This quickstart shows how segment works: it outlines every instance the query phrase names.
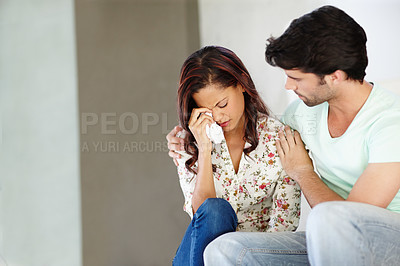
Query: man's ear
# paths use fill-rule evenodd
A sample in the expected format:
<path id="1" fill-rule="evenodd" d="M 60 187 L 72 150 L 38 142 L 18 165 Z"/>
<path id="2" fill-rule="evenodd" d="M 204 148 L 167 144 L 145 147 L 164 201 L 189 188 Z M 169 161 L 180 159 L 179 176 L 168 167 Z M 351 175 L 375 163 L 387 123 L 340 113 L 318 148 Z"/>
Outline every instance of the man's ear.
<path id="1" fill-rule="evenodd" d="M 326 82 L 331 85 L 333 85 L 341 82 L 347 80 L 347 75 L 344 71 L 340 70 L 336 70 L 336 71 L 324 77 Z"/>

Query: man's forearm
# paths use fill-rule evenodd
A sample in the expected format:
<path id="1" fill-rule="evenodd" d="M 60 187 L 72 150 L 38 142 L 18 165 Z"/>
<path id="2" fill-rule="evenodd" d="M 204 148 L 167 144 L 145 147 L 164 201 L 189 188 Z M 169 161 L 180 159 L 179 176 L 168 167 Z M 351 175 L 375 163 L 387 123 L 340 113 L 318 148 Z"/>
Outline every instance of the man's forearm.
<path id="1" fill-rule="evenodd" d="M 323 202 L 330 201 L 343 201 L 344 199 L 335 192 L 328 187 L 318 176 L 315 172 L 313 172 L 308 174 L 301 177 L 298 182 L 303 193 L 309 204 L 312 208 L 318 204 Z"/>

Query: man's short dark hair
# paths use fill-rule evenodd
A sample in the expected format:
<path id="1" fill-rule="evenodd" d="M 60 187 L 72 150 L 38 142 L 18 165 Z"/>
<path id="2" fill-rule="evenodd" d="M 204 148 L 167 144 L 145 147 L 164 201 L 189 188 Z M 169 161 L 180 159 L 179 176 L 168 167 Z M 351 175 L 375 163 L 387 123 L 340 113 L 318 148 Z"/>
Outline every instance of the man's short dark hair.
<path id="1" fill-rule="evenodd" d="M 357 22 L 343 11 L 333 6 L 324 6 L 297 19 L 293 20 L 287 30 L 278 38 L 269 37 L 265 54 L 266 60 L 270 65 L 279 67 L 287 70 L 292 69 L 298 69 L 306 73 L 313 73 L 321 77 L 339 70 L 343 71 L 347 74 L 349 79 L 356 80 L 362 82 L 366 74 L 365 72 L 368 62 L 366 47 L 367 38 L 364 30 Z"/>

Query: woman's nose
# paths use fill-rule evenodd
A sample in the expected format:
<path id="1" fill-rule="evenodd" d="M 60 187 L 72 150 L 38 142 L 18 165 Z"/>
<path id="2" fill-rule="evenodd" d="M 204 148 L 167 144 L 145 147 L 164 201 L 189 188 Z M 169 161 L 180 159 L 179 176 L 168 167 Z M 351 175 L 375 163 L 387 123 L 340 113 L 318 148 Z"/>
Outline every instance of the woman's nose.
<path id="1" fill-rule="evenodd" d="M 218 110 L 214 109 L 212 112 L 214 121 L 218 122 L 222 122 L 223 114 Z"/>

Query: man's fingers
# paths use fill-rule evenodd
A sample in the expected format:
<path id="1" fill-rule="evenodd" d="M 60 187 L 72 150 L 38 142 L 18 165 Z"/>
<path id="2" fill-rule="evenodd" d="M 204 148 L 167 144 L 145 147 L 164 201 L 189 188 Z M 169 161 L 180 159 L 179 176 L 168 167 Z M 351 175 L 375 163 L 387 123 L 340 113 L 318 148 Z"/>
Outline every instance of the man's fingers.
<path id="1" fill-rule="evenodd" d="M 180 125 L 176 126 L 167 134 L 166 138 L 169 142 L 171 138 L 175 137 L 178 132 L 182 130 L 184 130 L 179 126 Z"/>
<path id="2" fill-rule="evenodd" d="M 301 144 L 303 143 L 300 135 L 298 131 L 295 131 L 294 133 L 294 137 L 296 144 Z"/>
<path id="3" fill-rule="evenodd" d="M 168 149 L 171 151 L 183 151 L 184 149 L 184 148 L 183 144 L 179 143 L 168 143 Z"/>
<path id="4" fill-rule="evenodd" d="M 177 137 L 176 136 L 177 133 L 183 130 L 182 127 L 178 126 L 175 126 L 173 130 L 166 136 L 166 138 L 168 142 L 168 149 L 170 150 L 183 151 L 184 149 L 184 139 Z"/>
<path id="5" fill-rule="evenodd" d="M 280 140 L 276 140 L 276 146 L 278 154 L 281 159 L 283 159 L 284 155 L 285 155 L 283 149 L 282 149 Z"/>
<path id="6" fill-rule="evenodd" d="M 286 151 L 289 151 L 289 146 L 285 135 L 283 131 L 281 131 L 283 130 L 279 131 L 278 136 L 279 134 L 280 144 L 282 149 L 286 154 Z"/>
<path id="7" fill-rule="evenodd" d="M 172 150 L 171 149 L 168 153 L 169 156 L 174 159 L 175 162 L 176 159 L 180 159 L 181 157 L 181 155 L 180 154 L 175 152 Z"/>
<path id="8" fill-rule="evenodd" d="M 184 139 L 176 137 L 173 137 L 169 139 L 167 145 L 168 143 L 168 149 L 171 150 L 181 151 L 184 150 Z"/>
<path id="9" fill-rule="evenodd" d="M 178 125 L 173 128 L 169 134 L 167 134 L 166 138 L 168 142 L 168 148 L 169 150 L 168 155 L 172 158 L 175 165 L 178 166 L 178 162 L 177 159 L 181 158 L 181 154 L 174 152 L 177 151 L 183 151 L 184 149 L 184 141 L 182 138 L 176 137 L 177 133 L 183 130 L 183 128 L 182 127 Z"/>
<path id="10" fill-rule="evenodd" d="M 293 147 L 296 143 L 291 130 L 289 126 L 285 126 L 285 132 L 287 141 L 289 146 Z"/>

